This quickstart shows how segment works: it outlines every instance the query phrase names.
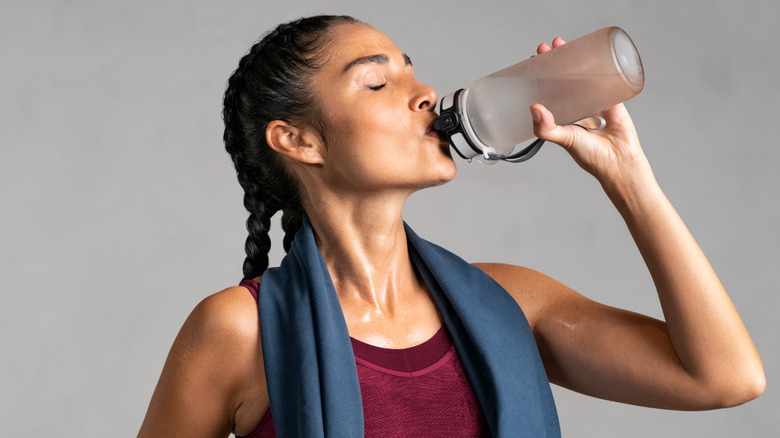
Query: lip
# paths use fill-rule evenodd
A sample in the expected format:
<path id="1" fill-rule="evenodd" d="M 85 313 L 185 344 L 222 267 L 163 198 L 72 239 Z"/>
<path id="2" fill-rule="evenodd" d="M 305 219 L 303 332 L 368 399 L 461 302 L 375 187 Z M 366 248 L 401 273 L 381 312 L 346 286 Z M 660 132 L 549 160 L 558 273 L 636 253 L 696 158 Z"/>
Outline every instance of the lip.
<path id="1" fill-rule="evenodd" d="M 442 137 L 439 132 L 434 129 L 433 126 L 433 122 L 431 122 L 431 123 L 427 128 L 424 136 L 428 136 L 433 137 L 441 141 L 443 140 Z"/>
<path id="2" fill-rule="evenodd" d="M 435 120 L 434 118 L 427 128 L 425 132 L 425 136 L 437 140 L 442 151 L 445 155 L 451 158 L 450 149 L 450 144 L 448 140 L 438 131 L 433 128 Z"/>

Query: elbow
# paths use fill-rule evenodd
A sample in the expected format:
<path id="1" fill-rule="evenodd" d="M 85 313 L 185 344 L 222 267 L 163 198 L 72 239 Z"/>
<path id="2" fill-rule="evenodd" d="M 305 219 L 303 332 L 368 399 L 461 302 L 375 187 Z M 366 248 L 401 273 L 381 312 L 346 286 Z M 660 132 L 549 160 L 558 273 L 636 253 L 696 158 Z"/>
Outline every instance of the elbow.
<path id="1" fill-rule="evenodd" d="M 766 378 L 762 367 L 759 364 L 758 368 L 750 372 L 740 373 L 726 377 L 718 389 L 712 392 L 711 409 L 727 408 L 741 405 L 757 398 L 764 393 L 766 385 Z"/>
<path id="2" fill-rule="evenodd" d="M 742 404 L 757 398 L 762 395 L 766 387 L 766 378 L 762 367 L 748 377 L 744 378 L 741 386 L 740 395 L 741 397 L 735 405 Z"/>

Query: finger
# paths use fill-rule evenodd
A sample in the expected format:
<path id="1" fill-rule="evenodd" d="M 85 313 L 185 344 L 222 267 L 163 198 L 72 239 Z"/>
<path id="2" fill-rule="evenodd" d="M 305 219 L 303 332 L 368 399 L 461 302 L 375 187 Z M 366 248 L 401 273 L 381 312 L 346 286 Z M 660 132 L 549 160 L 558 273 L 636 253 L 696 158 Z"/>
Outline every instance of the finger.
<path id="1" fill-rule="evenodd" d="M 636 129 L 630 116 L 624 104 L 621 103 L 607 109 L 602 112 L 602 116 L 607 120 L 607 125 L 611 127 L 610 131 L 621 132 L 630 136 L 636 136 Z"/>
<path id="2" fill-rule="evenodd" d="M 608 120 L 613 122 L 613 124 L 618 124 L 631 123 L 630 115 L 628 113 L 623 102 L 606 109 L 602 111 L 604 118 Z"/>
<path id="3" fill-rule="evenodd" d="M 544 43 L 541 43 L 537 48 L 537 54 L 541 54 L 548 51 L 552 49 L 552 47 Z"/>
<path id="4" fill-rule="evenodd" d="M 560 46 L 566 43 L 567 42 L 562 39 L 563 38 L 557 37 L 552 41 L 552 48 L 555 48 Z"/>
<path id="5" fill-rule="evenodd" d="M 565 147 L 572 146 L 573 138 L 570 127 L 564 127 L 556 125 L 553 114 L 541 104 L 533 104 L 530 109 L 533 119 L 534 134 L 541 139 L 559 144 Z"/>

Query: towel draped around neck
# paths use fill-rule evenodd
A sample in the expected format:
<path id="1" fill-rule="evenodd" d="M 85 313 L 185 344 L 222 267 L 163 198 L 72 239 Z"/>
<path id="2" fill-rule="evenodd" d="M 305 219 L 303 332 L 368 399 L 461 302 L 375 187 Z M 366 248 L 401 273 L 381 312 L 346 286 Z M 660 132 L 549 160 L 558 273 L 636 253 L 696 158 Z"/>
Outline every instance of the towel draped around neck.
<path id="1" fill-rule="evenodd" d="M 259 294 L 260 327 L 266 379 L 277 437 L 363 437 L 363 410 L 355 360 L 345 320 L 327 267 L 315 241 L 310 220 L 304 215 L 302 229 L 296 234 L 291 249 L 278 268 L 268 269 L 262 276 Z M 419 237 L 405 224 L 411 262 L 424 280 L 442 316 L 493 437 L 559 437 L 560 430 L 552 393 L 531 330 L 521 309 L 509 294 L 489 276 L 448 251 Z"/>

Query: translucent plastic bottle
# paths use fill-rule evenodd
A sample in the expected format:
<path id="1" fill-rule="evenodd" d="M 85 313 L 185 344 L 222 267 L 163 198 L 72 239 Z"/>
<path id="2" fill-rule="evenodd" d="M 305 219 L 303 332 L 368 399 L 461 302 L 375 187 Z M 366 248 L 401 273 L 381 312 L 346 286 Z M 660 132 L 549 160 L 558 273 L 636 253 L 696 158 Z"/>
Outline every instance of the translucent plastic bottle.
<path id="1" fill-rule="evenodd" d="M 467 89 L 445 96 L 441 102 L 441 116 L 434 127 L 447 136 L 459 154 L 465 159 L 483 154 L 486 148 L 500 156 L 508 153 L 518 144 L 534 137 L 529 107 L 536 102 L 542 104 L 552 112 L 558 124 L 571 123 L 627 100 L 639 93 L 644 85 L 644 73 L 639 55 L 629 36 L 619 27 L 610 27 L 599 30 L 544 53 L 533 57 L 477 80 Z"/>

